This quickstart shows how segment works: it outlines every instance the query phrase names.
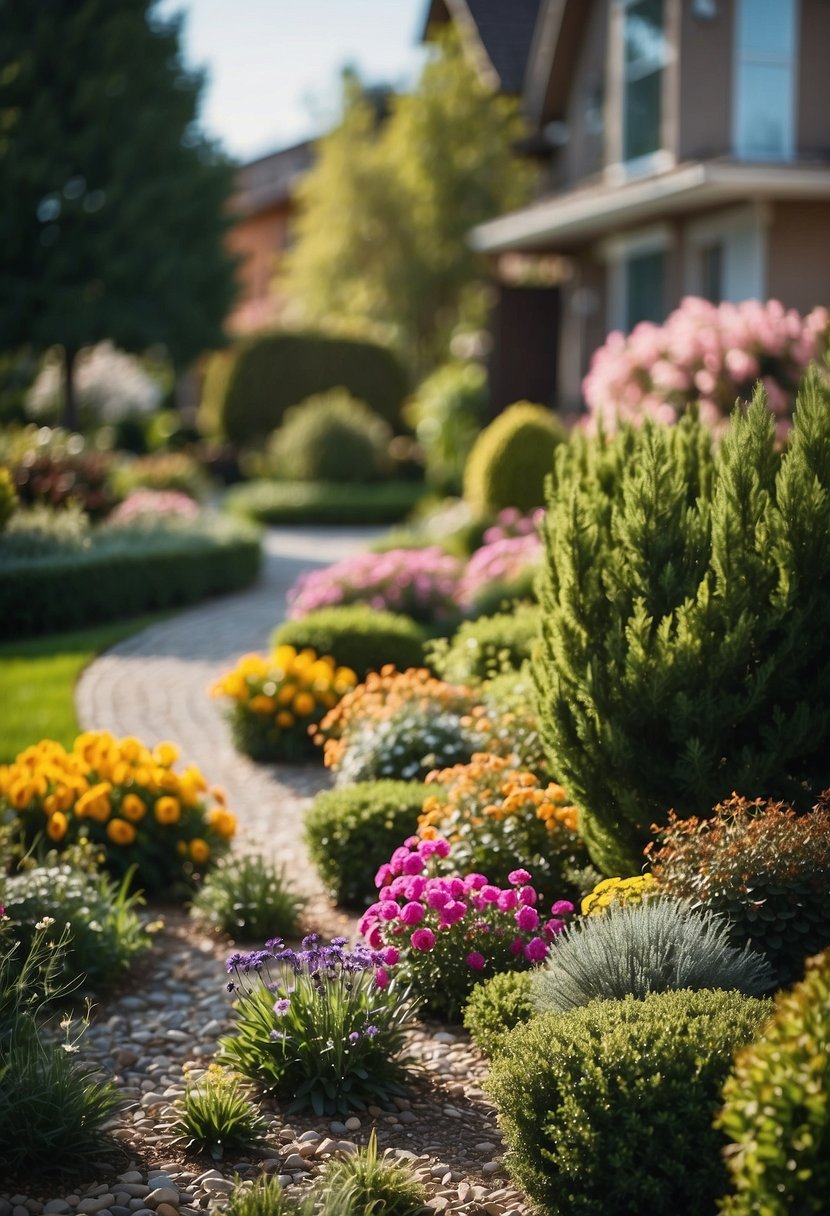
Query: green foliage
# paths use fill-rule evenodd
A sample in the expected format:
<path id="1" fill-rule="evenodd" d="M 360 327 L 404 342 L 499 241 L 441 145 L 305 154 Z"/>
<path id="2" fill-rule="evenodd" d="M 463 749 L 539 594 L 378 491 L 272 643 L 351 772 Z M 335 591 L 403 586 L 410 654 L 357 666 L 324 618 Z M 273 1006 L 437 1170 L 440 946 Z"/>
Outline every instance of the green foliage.
<path id="1" fill-rule="evenodd" d="M 126 498 L 134 489 L 145 488 L 156 490 L 176 490 L 187 494 L 197 502 L 204 501 L 208 496 L 210 485 L 200 464 L 194 457 L 182 452 L 158 452 L 120 463 L 113 471 L 111 479 L 113 487 L 120 498 Z"/>
<path id="2" fill-rule="evenodd" d="M 206 361 L 202 380 L 197 419 L 200 430 L 206 435 L 214 439 L 219 438 L 222 433 L 222 417 L 223 405 L 228 389 L 228 384 L 234 364 L 235 355 L 233 349 L 222 349 L 212 353 Z"/>
<path id="3" fill-rule="evenodd" d="M 423 372 L 448 354 L 450 339 L 460 326 L 480 323 L 484 313 L 481 287 L 484 281 L 481 262 L 466 240 L 471 227 L 525 202 L 531 193 L 533 170 L 514 155 L 513 146 L 521 133 L 516 104 L 492 92 L 464 54 L 457 38 L 447 38 L 427 63 L 417 85 L 409 94 L 393 99 L 391 116 L 379 126 L 374 109 L 353 78 L 347 78 L 342 123 L 319 143 L 315 165 L 300 185 L 296 241 L 289 255 L 286 287 L 313 319 L 345 318 L 386 334 L 415 370 Z"/>
<path id="4" fill-rule="evenodd" d="M 545 1013 L 511 1032 L 501 1052 L 494 1058 L 487 1088 L 498 1109 L 512 1177 L 545 1216 L 640 1216 L 641 1212 L 695 1216 L 712 1211 L 726 1180 L 720 1153 L 723 1137 L 711 1127 L 734 1050 L 750 1040 L 768 1011 L 768 1004 L 730 992 L 682 992 L 653 993 L 643 1000 L 599 1001 L 564 1014 Z"/>
<path id="5" fill-rule="evenodd" d="M 548 781 L 557 777 L 551 772 L 540 736 L 535 686 L 527 663 L 518 671 L 507 671 L 487 681 L 482 690 L 483 703 L 493 727 L 493 738 L 487 742 L 485 749 L 501 755 L 512 754 L 520 766 L 534 773 L 541 780 Z"/>
<path id="6" fill-rule="evenodd" d="M 326 483 L 285 482 L 256 480 L 232 489 L 224 500 L 225 509 L 231 513 L 262 524 L 318 524 L 349 525 L 393 523 L 406 517 L 423 495 L 423 486 L 410 482 L 391 482 L 356 486 Z"/>
<path id="7" fill-rule="evenodd" d="M 79 981 L 83 989 L 97 990 L 119 979 L 137 956 L 150 945 L 150 940 L 135 909 L 143 903 L 140 895 L 128 893 L 133 874 L 129 872 L 119 885 L 105 875 L 90 872 L 53 860 L 48 864 L 31 868 L 6 878 L 0 876 L 0 905 L 4 906 L 16 936 L 22 943 L 21 951 L 26 954 L 35 936 L 34 924 L 45 915 L 54 919 L 56 935 L 68 927 L 70 934 L 68 946 L 62 955 L 63 969 L 61 978 L 68 983 Z"/>
<path id="8" fill-rule="evenodd" d="M 280 426 L 289 408 L 315 395 L 339 388 L 347 391 L 397 428 L 401 405 L 408 387 L 406 374 L 397 357 L 387 348 L 371 341 L 340 337 L 314 332 L 267 332 L 244 339 L 235 351 L 220 409 L 219 421 L 222 434 L 235 443 L 253 443 Z"/>
<path id="9" fill-rule="evenodd" d="M 427 481 L 436 492 L 444 494 L 460 493 L 467 456 L 485 422 L 488 403 L 487 374 L 481 364 L 452 362 L 440 367 L 423 380 L 405 407 L 405 417 L 413 428 L 419 445 L 424 453 Z"/>
<path id="10" fill-rule="evenodd" d="M 102 531 L 85 548 L 61 547 L 61 551 L 42 555 L 17 553 L 7 557 L 4 548 L 6 534 L 0 535 L 0 556 L 4 576 L 0 581 L 0 610 L 7 638 L 57 631 L 101 621 L 130 618 L 141 612 L 189 603 L 246 586 L 256 578 L 262 561 L 259 533 L 237 521 L 205 518 L 177 529 Z"/>
<path id="11" fill-rule="evenodd" d="M 301 1213 L 305 1216 L 313 1216 L 312 1204 L 307 1197 L 302 1204 L 294 1204 L 277 1177 L 261 1175 L 251 1183 L 241 1184 L 236 1177 L 237 1185 L 228 1198 L 227 1216 L 287 1216 Z"/>
<path id="12" fill-rule="evenodd" d="M 485 736 L 468 717 L 426 702 L 405 704 L 392 715 L 380 721 L 368 718 L 349 731 L 348 741 L 336 770 L 336 785 L 340 788 L 359 782 L 367 782 L 387 778 L 409 781 L 422 781 L 431 770 L 468 762 L 473 754 L 485 745 Z"/>
<path id="13" fill-rule="evenodd" d="M 403 839 L 415 833 L 427 788 L 418 782 L 383 779 L 356 783 L 337 790 L 320 792 L 305 817 L 305 838 L 313 861 L 327 890 L 337 903 L 363 909 L 376 897 L 374 878 L 377 871 Z"/>
<path id="14" fill-rule="evenodd" d="M 688 904 L 666 896 L 637 903 L 614 903 L 600 916 L 590 916 L 568 927 L 554 941 L 546 967 L 537 974 L 533 995 L 540 1010 L 567 1011 L 595 1000 L 621 1000 L 628 995 L 642 1000 L 651 993 L 673 990 L 730 989 L 755 997 L 774 988 L 774 976 L 763 958 L 745 946 L 739 949 L 730 944 L 727 927 L 720 917 L 692 909 Z"/>
<path id="15" fill-rule="evenodd" d="M 0 533 L 4 530 L 9 520 L 14 513 L 18 505 L 18 497 L 11 471 L 6 466 L 0 466 Z"/>
<path id="16" fill-rule="evenodd" d="M 227 1150 L 248 1151 L 257 1148 L 267 1129 L 267 1124 L 250 1100 L 248 1089 L 237 1076 L 230 1074 L 214 1063 L 197 1082 L 186 1076 L 185 1094 L 174 1105 L 175 1116 L 170 1131 L 186 1142 L 187 1148 L 209 1154 L 215 1160 L 221 1160 Z"/>
<path id="17" fill-rule="evenodd" d="M 193 901 L 192 912 L 226 933 L 235 940 L 244 942 L 261 941 L 274 936 L 295 936 L 305 900 L 294 891 L 283 870 L 266 858 L 255 854 L 236 853 L 219 862 L 208 874 Z"/>
<path id="18" fill-rule="evenodd" d="M 734 944 L 748 944 L 767 958 L 781 986 L 791 983 L 803 975 L 803 959 L 830 944 L 830 791 L 826 791 L 811 812 L 799 815 L 782 804 L 734 797 L 716 808 L 712 818 L 679 820 L 673 816 L 647 849 L 659 888 L 721 914 L 727 922 Z"/>
<path id="19" fill-rule="evenodd" d="M 223 240 L 232 219 L 227 204 L 233 188 L 232 166 L 195 126 L 203 78 L 185 67 L 180 50 L 181 17 L 162 19 L 153 0 L 82 0 L 75 4 L 33 9 L 5 3 L 0 10 L 0 35 L 6 67 L 0 86 L 0 110 L 6 117 L 0 152 L 0 175 L 14 206 L 4 209 L 0 238 L 5 253 L 0 274 L 0 327 L 7 345 L 30 341 L 39 350 L 58 344 L 71 353 L 107 337 L 126 350 L 140 350 L 161 341 L 181 364 L 222 341 L 222 325 L 235 291 L 232 259 Z"/>
<path id="20" fill-rule="evenodd" d="M 552 470 L 554 450 L 567 439 L 567 432 L 553 413 L 541 405 L 519 402 L 507 408 L 480 433 L 469 455 L 464 472 L 464 496 L 474 514 L 482 516 L 512 507 L 527 513 L 544 504 L 546 478 Z"/>
<path id="21" fill-rule="evenodd" d="M 402 614 L 375 610 L 367 605 L 355 603 L 320 609 L 295 620 L 287 620 L 272 635 L 272 647 L 285 644 L 292 645 L 298 650 L 310 648 L 321 654 L 332 655 L 337 665 L 351 668 L 362 681 L 369 671 L 376 671 L 388 663 L 400 670 L 423 666 L 425 630 L 411 618 Z"/>
<path id="22" fill-rule="evenodd" d="M 737 1055 L 733 1070 L 724 1087 L 724 1105 L 716 1124 L 732 1142 L 725 1152 L 734 1193 L 721 1202 L 720 1211 L 731 1216 L 819 1216 L 825 1212 L 830 1191 L 830 1156 L 827 1151 L 830 1126 L 830 1057 L 826 1048 L 830 1037 L 830 950 L 811 960 L 804 980 L 791 991 L 777 995 L 773 1016 L 759 1037 Z"/>
<path id="23" fill-rule="evenodd" d="M 353 483 L 368 483 L 380 480 L 390 472 L 389 447 L 393 430 L 382 417 L 341 387 L 310 397 L 288 410 L 280 427 L 273 435 L 269 448 L 276 476 L 304 482 Z"/>
<path id="24" fill-rule="evenodd" d="M 529 659 L 540 628 L 540 613 L 537 606 L 521 603 L 513 612 L 478 618 L 474 621 L 464 622 L 450 640 L 436 639 L 427 644 L 428 663 L 441 678 L 451 682 L 470 684 L 480 683 L 510 670 L 519 670 L 524 662 Z"/>
<path id="25" fill-rule="evenodd" d="M 638 430 L 625 426 L 617 437 L 572 442 L 558 457 L 554 491 L 547 519 L 542 642 L 534 673 L 540 691 L 543 731 L 552 767 L 582 812 L 582 829 L 595 862 L 609 874 L 636 873 L 651 823 L 664 823 L 671 806 L 680 817 L 704 813 L 734 790 L 795 800 L 796 807 L 830 785 L 830 677 L 830 389 L 812 372 L 802 386 L 790 442 L 782 457 L 775 450 L 775 425 L 760 387 L 745 415 L 737 412 L 716 455 L 707 429 L 687 416 L 675 428 L 648 423 Z"/>
<path id="26" fill-rule="evenodd" d="M 341 1158 L 333 1158 L 326 1163 L 316 1186 L 317 1194 L 323 1199 L 321 1216 L 327 1216 L 329 1208 L 325 1196 L 330 1195 L 346 1197 L 348 1216 L 374 1216 L 375 1212 L 387 1216 L 427 1216 L 427 1192 L 406 1164 L 378 1155 L 376 1137 L 373 1130 L 367 1147 Z"/>
<path id="27" fill-rule="evenodd" d="M 464 1009 L 463 1022 L 477 1048 L 487 1057 L 495 1057 L 506 1043 L 506 1034 L 516 1026 L 528 1021 L 534 1016 L 536 1009 L 532 996 L 532 973 L 527 971 L 500 972 L 474 987 Z"/>

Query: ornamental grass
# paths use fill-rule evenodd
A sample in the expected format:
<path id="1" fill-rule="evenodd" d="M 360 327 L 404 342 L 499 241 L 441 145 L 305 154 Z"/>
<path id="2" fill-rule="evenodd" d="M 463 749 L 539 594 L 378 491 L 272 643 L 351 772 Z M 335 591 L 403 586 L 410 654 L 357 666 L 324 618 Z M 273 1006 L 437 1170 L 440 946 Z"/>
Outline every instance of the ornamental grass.
<path id="1" fill-rule="evenodd" d="M 11 824 L 24 850 L 62 849 L 87 840 L 103 852 L 105 869 L 119 879 L 135 866 L 135 884 L 150 892 L 191 886 L 226 849 L 236 830 L 236 817 L 224 807 L 224 794 L 217 788 L 210 789 L 200 770 L 192 764 L 179 773 L 174 770 L 180 750 L 174 743 L 163 742 L 151 749 L 134 737 L 117 738 L 103 730 L 79 734 L 70 750 L 47 738 L 21 752 L 11 765 L 0 767 L 0 819 Z"/>

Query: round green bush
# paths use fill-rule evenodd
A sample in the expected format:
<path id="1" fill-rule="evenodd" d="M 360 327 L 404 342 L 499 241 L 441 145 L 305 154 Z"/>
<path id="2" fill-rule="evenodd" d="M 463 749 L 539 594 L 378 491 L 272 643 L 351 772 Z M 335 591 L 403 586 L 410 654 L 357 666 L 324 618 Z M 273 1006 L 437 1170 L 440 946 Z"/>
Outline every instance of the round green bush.
<path id="1" fill-rule="evenodd" d="M 463 1022 L 475 1045 L 488 1057 L 494 1057 L 506 1042 L 506 1034 L 516 1026 L 529 1021 L 537 1012 L 532 996 L 532 973 L 528 971 L 511 971 L 498 973 L 482 983 L 477 984 L 469 997 L 463 1013 Z"/>
<path id="2" fill-rule="evenodd" d="M 397 356 L 389 349 L 368 341 L 330 336 L 312 332 L 272 333 L 253 335 L 242 341 L 233 353 L 224 386 L 222 372 L 217 370 L 210 386 L 212 392 L 222 396 L 217 409 L 221 433 L 232 442 L 243 444 L 259 441 L 280 425 L 288 408 L 316 394 L 341 386 L 382 416 L 395 428 L 399 427 L 400 409 L 408 388 L 406 373 Z"/>
<path id="3" fill-rule="evenodd" d="M 363 680 L 369 671 L 377 671 L 387 663 L 401 670 L 423 666 L 424 629 L 407 615 L 375 610 L 363 604 L 348 604 L 314 611 L 299 619 L 286 621 L 273 633 L 272 646 L 291 645 L 298 649 L 311 648 L 318 654 L 331 655 L 339 666 L 347 666 Z"/>
<path id="4" fill-rule="evenodd" d="M 344 788 L 324 791 L 317 795 L 305 818 L 305 837 L 313 861 L 326 888 L 338 904 L 363 909 L 376 898 L 375 873 L 405 838 L 415 833 L 425 796 L 433 791 L 416 782 L 392 780 L 359 782 Z"/>
<path id="5" fill-rule="evenodd" d="M 450 640 L 437 639 L 427 644 L 427 652 L 430 664 L 437 674 L 449 682 L 469 684 L 484 681 L 509 670 L 519 670 L 525 660 L 529 659 L 540 625 L 540 614 L 537 606 L 522 603 L 511 613 L 501 613 L 464 622 Z"/>
<path id="6" fill-rule="evenodd" d="M 567 438 L 567 431 L 551 411 L 540 405 L 521 402 L 509 407 L 480 433 L 470 453 L 464 472 L 464 497 L 474 514 L 484 516 L 512 506 L 527 514 L 544 503 L 545 478 L 553 469 L 554 449 Z"/>
<path id="7" fill-rule="evenodd" d="M 822 1216 L 827 1210 L 830 1182 L 830 1058 L 830 949 L 809 962 L 805 979 L 791 991 L 778 994 L 772 1020 L 758 1039 L 740 1051 L 724 1088 L 725 1104 L 716 1124 L 733 1142 L 726 1155 L 734 1192 L 721 1203 L 721 1211 L 731 1216 L 790 1216 Z"/>
<path id="8" fill-rule="evenodd" d="M 364 403 L 351 396 L 345 389 L 337 388 L 308 398 L 287 411 L 283 423 L 274 433 L 268 446 L 275 473 L 301 482 L 368 483 L 382 479 L 391 469 L 388 452 L 393 430 L 386 421 Z"/>
<path id="9" fill-rule="evenodd" d="M 511 1031 L 493 1063 L 487 1088 L 498 1109 L 511 1175 L 542 1213 L 554 1216 L 640 1216 L 644 1213 L 678 1216 L 698 1216 L 712 1212 L 727 1179 L 721 1155 L 723 1136 L 712 1127 L 734 1051 L 749 1042 L 768 1013 L 769 1003 L 727 991 L 651 993 L 644 1000 L 598 1001 L 566 1013 L 545 1013 Z"/>

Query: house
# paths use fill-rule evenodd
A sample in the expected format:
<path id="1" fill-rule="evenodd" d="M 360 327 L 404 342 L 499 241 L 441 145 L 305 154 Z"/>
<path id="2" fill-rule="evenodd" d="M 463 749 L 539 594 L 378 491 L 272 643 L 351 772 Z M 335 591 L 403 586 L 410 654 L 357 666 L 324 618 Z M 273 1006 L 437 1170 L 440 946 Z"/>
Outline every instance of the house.
<path id="1" fill-rule="evenodd" d="M 261 329 L 273 323 L 279 315 L 281 300 L 273 285 L 280 256 L 290 242 L 290 227 L 295 208 L 295 194 L 298 181 L 311 166 L 314 152 L 313 142 L 304 142 L 241 165 L 236 174 L 236 190 L 231 202 L 232 210 L 238 218 L 228 234 L 228 246 L 239 258 L 240 298 L 227 323 L 229 332 L 237 335 Z"/>
<path id="2" fill-rule="evenodd" d="M 470 236 L 475 247 L 492 258 L 498 273 L 525 265 L 529 275 L 541 254 L 557 270 L 559 306 L 544 352 L 556 378 L 550 401 L 564 408 L 579 407 L 581 381 L 593 352 L 613 329 L 627 330 L 642 319 L 661 321 L 688 294 L 718 301 L 773 297 L 804 312 L 830 299 L 830 5 L 827 0 L 540 0 L 517 93 L 531 131 L 523 151 L 540 159 L 543 187 L 538 199 L 529 206 L 477 227 Z M 469 44 L 477 12 L 500 10 L 508 23 L 516 0 L 442 0 L 432 0 L 433 20 L 455 20 Z M 479 61 L 488 37 L 482 24 L 477 35 Z"/>

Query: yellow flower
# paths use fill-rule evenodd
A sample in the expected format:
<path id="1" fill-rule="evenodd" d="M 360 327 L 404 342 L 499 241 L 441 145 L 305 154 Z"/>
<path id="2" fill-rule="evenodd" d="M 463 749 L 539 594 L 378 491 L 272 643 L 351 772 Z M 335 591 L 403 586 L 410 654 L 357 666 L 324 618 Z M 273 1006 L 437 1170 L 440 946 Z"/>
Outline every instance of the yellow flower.
<path id="1" fill-rule="evenodd" d="M 178 758 L 180 749 L 174 743 L 163 741 L 158 744 L 153 750 L 152 755 L 155 762 L 165 768 L 171 768 Z"/>
<path id="2" fill-rule="evenodd" d="M 178 799 L 170 796 L 164 796 L 159 798 L 155 805 L 154 812 L 157 822 L 164 825 L 170 825 L 178 822 L 181 814 L 181 808 Z"/>
<path id="3" fill-rule="evenodd" d="M 114 843 L 123 846 L 131 845 L 136 839 L 136 832 L 134 827 L 128 822 L 122 819 L 114 818 L 108 824 L 106 830 L 108 838 Z"/>
<path id="4" fill-rule="evenodd" d="M 301 692 L 294 698 L 292 707 L 298 716 L 307 716 L 314 712 L 316 705 L 315 698 L 309 693 L 305 692 Z"/>
<path id="5" fill-rule="evenodd" d="M 8 794 L 9 800 L 14 808 L 18 810 L 24 809 L 34 799 L 34 790 L 27 781 L 19 780 L 12 783 L 9 789 Z"/>
<path id="6" fill-rule="evenodd" d="M 147 810 L 147 805 L 141 798 L 134 794 L 129 793 L 124 796 L 121 807 L 121 814 L 129 820 L 136 822 L 140 821 L 145 815 Z"/>
<path id="7" fill-rule="evenodd" d="M 277 700 L 279 704 L 284 705 L 290 704 L 298 690 L 296 683 L 290 682 L 286 682 L 281 687 L 277 695 Z"/>
<path id="8" fill-rule="evenodd" d="M 202 864 L 206 862 L 210 855 L 210 847 L 204 839 L 200 838 L 195 838 L 190 842 L 189 851 L 191 859 L 197 864 Z"/>
<path id="9" fill-rule="evenodd" d="M 258 714 L 269 715 L 275 712 L 277 703 L 274 698 L 260 694 L 251 698 L 248 706 L 251 711 Z"/>
<path id="10" fill-rule="evenodd" d="M 88 789 L 85 793 L 81 795 L 76 804 L 75 812 L 78 817 L 88 817 L 102 823 L 108 819 L 111 812 L 111 806 L 109 797 L 112 791 L 112 786 L 107 782 L 101 782 Z"/>
<path id="11" fill-rule="evenodd" d="M 296 652 L 295 648 L 289 645 L 280 645 L 275 650 L 272 657 L 277 667 L 284 669 L 284 670 L 291 666 L 296 656 Z"/>
<path id="12" fill-rule="evenodd" d="M 236 815 L 220 806 L 209 811 L 206 817 L 206 821 L 217 834 L 224 839 L 230 839 L 235 835 L 237 823 Z"/>
<path id="13" fill-rule="evenodd" d="M 68 828 L 68 820 L 66 815 L 60 811 L 56 811 L 50 817 L 47 823 L 46 832 L 50 839 L 56 842 L 61 840 L 66 835 Z"/>
<path id="14" fill-rule="evenodd" d="M 290 712 L 283 710 L 278 713 L 276 717 L 276 722 L 279 727 L 283 729 L 290 729 L 295 723 L 294 717 Z"/>

